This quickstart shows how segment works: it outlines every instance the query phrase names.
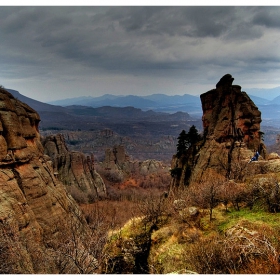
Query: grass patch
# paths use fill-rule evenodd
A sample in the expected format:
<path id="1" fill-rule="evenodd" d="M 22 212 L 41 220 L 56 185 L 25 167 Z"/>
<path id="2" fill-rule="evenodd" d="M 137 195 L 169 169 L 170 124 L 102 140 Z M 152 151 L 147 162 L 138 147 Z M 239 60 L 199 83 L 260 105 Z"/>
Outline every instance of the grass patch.
<path id="1" fill-rule="evenodd" d="M 219 232 L 224 232 L 238 223 L 242 221 L 247 221 L 251 223 L 253 223 L 257 226 L 260 226 L 264 224 L 269 226 L 273 228 L 279 227 L 280 223 L 280 213 L 272 213 L 266 212 L 262 210 L 252 210 L 245 208 L 241 209 L 239 210 L 241 211 L 232 210 L 229 212 L 224 212 L 219 220 L 215 221 L 217 228 Z"/>
<path id="2" fill-rule="evenodd" d="M 262 209 L 254 209 L 250 210 L 249 208 L 241 208 L 239 212 L 233 208 L 229 208 L 229 211 L 224 211 L 226 210 L 220 207 L 216 207 L 213 212 L 213 219 L 211 222 L 209 219 L 209 215 L 206 215 L 202 218 L 200 223 L 202 232 L 205 236 L 212 233 L 214 230 L 220 233 L 224 233 L 228 229 L 234 226 L 239 223 L 248 221 L 247 222 L 255 224 L 257 227 L 260 226 L 265 225 L 275 229 L 280 228 L 280 213 L 270 213 Z"/>
<path id="3" fill-rule="evenodd" d="M 170 237 L 169 233 L 167 237 L 161 240 L 159 246 L 153 246 L 149 256 L 150 263 L 152 263 L 154 269 L 153 273 L 158 273 L 163 274 L 175 272 L 185 268 L 184 254 L 186 249 L 187 243 L 181 244 L 178 243 L 178 239 L 173 233 Z"/>

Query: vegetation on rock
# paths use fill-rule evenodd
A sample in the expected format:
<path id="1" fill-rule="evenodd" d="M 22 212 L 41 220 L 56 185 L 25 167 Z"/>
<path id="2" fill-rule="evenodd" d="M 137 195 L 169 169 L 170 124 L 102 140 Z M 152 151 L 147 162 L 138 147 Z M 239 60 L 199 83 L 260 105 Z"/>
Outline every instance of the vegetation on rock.
<path id="1" fill-rule="evenodd" d="M 86 157 L 82 153 L 69 151 L 62 136 L 49 136 L 44 143 L 45 151 L 48 155 L 44 155 L 38 130 L 39 116 L 33 109 L 13 98 L 11 94 L 0 88 L 0 132 L 0 273 L 7 273 L 127 274 L 279 274 L 280 269 L 280 156 L 275 153 L 267 155 L 260 128 L 261 118 L 260 112 L 240 86 L 232 85 L 233 77 L 227 73 L 217 84 L 215 89 L 201 95 L 203 114 L 203 138 L 193 125 L 187 133 L 183 129 L 178 138 L 177 153 L 173 156 L 170 173 L 158 160 L 135 161 L 130 159 L 121 145 L 113 145 L 106 151 L 104 162 L 94 165 L 93 157 Z M 261 155 L 258 161 L 250 161 L 256 149 Z M 86 194 L 86 199 L 81 199 L 81 193 L 75 193 L 74 189 Z M 88 195 L 93 191 L 95 195 L 90 201 Z M 101 177 L 96 183 L 96 173 Z M 107 131 L 106 136 L 113 136 Z"/>

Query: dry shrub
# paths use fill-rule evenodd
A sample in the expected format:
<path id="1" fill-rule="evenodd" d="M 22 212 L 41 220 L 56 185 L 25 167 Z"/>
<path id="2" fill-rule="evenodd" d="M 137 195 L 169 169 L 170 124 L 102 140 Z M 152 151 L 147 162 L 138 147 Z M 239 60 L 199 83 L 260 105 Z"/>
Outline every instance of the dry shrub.
<path id="1" fill-rule="evenodd" d="M 276 176 L 272 176 L 268 177 L 256 178 L 250 182 L 248 190 L 248 205 L 252 208 L 257 203 L 258 205 L 263 207 L 270 212 L 280 212 L 280 185 Z"/>
<path id="2" fill-rule="evenodd" d="M 158 229 L 158 227 L 161 223 L 166 221 L 171 214 L 171 212 L 173 208 L 173 206 L 167 198 L 164 195 L 159 197 L 155 196 L 151 196 L 144 201 L 140 202 L 138 205 L 140 211 L 145 218 L 144 221 L 149 224 L 151 224 L 151 230 Z"/>
<path id="3" fill-rule="evenodd" d="M 219 199 L 225 206 L 227 211 L 227 205 L 232 204 L 235 209 L 236 210 L 240 211 L 240 206 L 242 202 L 246 201 L 247 192 L 246 187 L 246 185 L 242 183 L 236 183 L 232 180 L 229 180 L 224 183 L 222 187 L 219 191 Z"/>
<path id="4" fill-rule="evenodd" d="M 226 180 L 225 177 L 219 174 L 211 169 L 207 169 L 203 176 L 203 177 L 200 183 L 195 183 L 190 186 L 188 190 L 189 196 L 189 203 L 201 208 L 209 208 L 209 217 L 211 221 L 212 218 L 213 209 L 217 206 L 220 201 L 220 194 Z"/>
<path id="5" fill-rule="evenodd" d="M 10 219 L 4 219 L 0 221 L 0 274 L 18 274 L 27 273 L 31 274 L 36 273 L 46 273 L 54 271 L 54 263 L 53 259 L 48 256 L 44 247 L 43 244 L 36 242 L 36 237 L 33 236 L 32 230 L 28 231 L 24 231 L 24 229 L 20 231 L 18 225 L 14 220 Z"/>
<path id="6" fill-rule="evenodd" d="M 89 274 L 98 273 L 99 269 L 99 264 L 103 262 L 105 258 L 104 247 L 107 241 L 107 234 L 99 220 L 98 219 L 99 227 L 92 227 L 92 232 L 84 232 L 79 223 L 75 223 L 73 220 L 60 224 L 64 226 L 64 232 L 57 232 L 56 238 L 54 240 L 53 238 L 46 240 L 49 248 L 48 251 L 49 256 L 54 260 L 59 274 Z"/>
<path id="7" fill-rule="evenodd" d="M 231 270 L 231 262 L 228 261 L 227 258 L 229 255 L 224 253 L 225 247 L 224 249 L 223 242 L 219 236 L 212 236 L 201 239 L 190 247 L 185 256 L 186 262 L 190 264 L 190 269 L 200 274 L 212 274 L 229 273 L 229 268 L 226 266 L 230 265 Z M 236 260 L 232 263 L 234 264 Z"/>
<path id="8" fill-rule="evenodd" d="M 251 274 L 269 274 L 280 273 L 279 257 L 279 253 L 267 237 L 263 233 L 251 232 L 243 228 L 243 232 L 239 234 L 234 234 L 223 237 L 217 234 L 205 237 L 201 239 L 190 247 L 185 256 L 186 260 L 190 265 L 192 270 L 193 270 L 200 274 L 234 274 L 238 273 Z"/>
<path id="9" fill-rule="evenodd" d="M 122 227 L 127 221 L 134 217 L 142 215 L 141 214 L 137 203 L 125 200 L 123 201 L 117 201 L 103 200 L 105 201 L 101 201 L 91 204 L 84 204 L 80 206 L 89 225 L 91 228 L 95 224 L 97 220 L 102 220 L 103 223 L 108 225 L 108 228 L 115 229 Z"/>

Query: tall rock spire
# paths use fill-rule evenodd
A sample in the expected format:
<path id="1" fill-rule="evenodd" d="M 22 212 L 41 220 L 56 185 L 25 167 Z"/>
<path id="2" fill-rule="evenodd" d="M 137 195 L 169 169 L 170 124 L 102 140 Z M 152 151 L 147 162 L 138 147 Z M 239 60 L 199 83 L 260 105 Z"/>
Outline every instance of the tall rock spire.
<path id="1" fill-rule="evenodd" d="M 248 149 L 257 150 L 264 152 L 261 137 L 260 127 L 261 119 L 261 113 L 253 102 L 246 93 L 241 91 L 241 87 L 237 85 L 232 85 L 234 78 L 229 74 L 227 74 L 220 79 L 221 80 L 217 83 L 216 88 L 200 95 L 202 105 L 203 115 L 202 119 L 205 135 L 207 139 L 212 138 L 219 143 L 230 142 L 230 145 L 237 141 L 245 145 Z"/>
<path id="2" fill-rule="evenodd" d="M 204 93 L 200 95 L 203 113 L 202 119 L 203 125 L 203 140 L 193 146 L 179 159 L 174 156 L 172 162 L 172 169 L 177 168 L 181 169 L 181 176 L 172 179 L 172 184 L 182 188 L 192 182 L 200 182 L 206 169 L 210 168 L 232 180 L 234 167 L 238 163 L 244 162 L 244 164 L 248 161 L 255 151 L 258 150 L 262 157 L 266 159 L 266 148 L 262 140 L 262 132 L 260 131 L 261 113 L 253 102 L 246 93 L 241 91 L 241 87 L 237 85 L 232 85 L 234 78 L 229 74 L 225 74 L 216 85 L 216 88 Z"/>

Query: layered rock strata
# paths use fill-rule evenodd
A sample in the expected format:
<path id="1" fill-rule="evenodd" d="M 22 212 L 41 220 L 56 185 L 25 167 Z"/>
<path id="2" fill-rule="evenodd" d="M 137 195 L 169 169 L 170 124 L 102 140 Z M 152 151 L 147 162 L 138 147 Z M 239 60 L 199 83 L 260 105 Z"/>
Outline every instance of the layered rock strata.
<path id="1" fill-rule="evenodd" d="M 43 140 L 44 152 L 46 154 L 50 157 L 53 163 L 53 167 L 54 171 L 58 178 L 70 191 L 76 189 L 81 191 L 92 199 L 98 199 L 106 196 L 106 188 L 104 183 L 100 175 L 96 171 L 94 167 L 94 155 L 86 156 L 80 152 L 73 151 L 69 151 L 66 145 L 63 135 L 58 134 L 54 135 L 48 136 Z"/>
<path id="2" fill-rule="evenodd" d="M 38 126 L 40 118 L 36 111 L 13 97 L 9 92 L 1 88 L 0 93 L 0 207 L 0 273 L 59 273 L 56 260 L 50 253 L 55 243 L 57 246 L 69 237 L 69 232 L 66 225 L 76 225 L 71 234 L 88 235 L 89 229 L 76 202 L 68 194 L 62 183 L 55 177 L 49 157 L 44 155 L 38 131 Z M 63 235 L 63 240 L 58 238 Z"/>

